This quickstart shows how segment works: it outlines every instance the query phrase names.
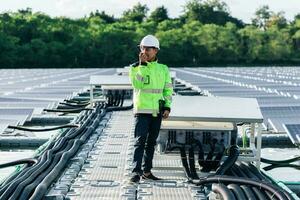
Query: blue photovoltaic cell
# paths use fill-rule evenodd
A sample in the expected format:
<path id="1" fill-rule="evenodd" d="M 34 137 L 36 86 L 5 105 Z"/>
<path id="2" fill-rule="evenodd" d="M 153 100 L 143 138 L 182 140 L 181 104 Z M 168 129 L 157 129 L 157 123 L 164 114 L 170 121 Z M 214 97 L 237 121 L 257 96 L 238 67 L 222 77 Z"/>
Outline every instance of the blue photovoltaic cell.
<path id="1" fill-rule="evenodd" d="M 269 121 L 274 129 L 280 132 L 285 131 L 282 124 L 289 123 L 298 123 L 297 119 L 300 119 L 300 68 L 294 67 L 249 67 L 235 68 L 231 67 L 223 68 L 187 68 L 176 70 L 177 76 L 179 78 L 198 87 L 202 90 L 206 90 L 211 94 L 215 96 L 227 96 L 251 98 L 256 98 L 258 102 L 264 117 L 264 124 Z"/>
<path id="2" fill-rule="evenodd" d="M 30 119 L 32 114 L 36 114 L 54 103 L 70 97 L 79 92 L 83 89 L 88 86 L 90 76 L 95 75 L 114 74 L 116 69 L 36 69 L 15 69 L 13 70 L 0 70 L 0 134 L 6 129 L 8 125 L 22 125 L 25 121 Z"/>
<path id="3" fill-rule="evenodd" d="M 285 128 L 286 126 L 287 132 L 290 138 L 294 144 L 299 146 L 300 144 L 300 124 L 284 124 Z"/>

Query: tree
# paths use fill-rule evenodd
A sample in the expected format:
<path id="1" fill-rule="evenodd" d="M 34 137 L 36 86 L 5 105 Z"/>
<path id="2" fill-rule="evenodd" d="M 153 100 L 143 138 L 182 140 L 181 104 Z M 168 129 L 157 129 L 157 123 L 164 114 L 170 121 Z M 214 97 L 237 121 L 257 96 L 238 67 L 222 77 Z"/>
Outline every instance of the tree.
<path id="1" fill-rule="evenodd" d="M 135 21 L 140 23 L 143 22 L 146 17 L 147 13 L 149 10 L 149 8 L 145 5 L 140 4 L 142 3 L 138 3 L 131 9 L 126 10 L 123 14 L 122 19 L 126 21 Z"/>
<path id="2" fill-rule="evenodd" d="M 169 18 L 167 10 L 164 6 L 156 8 L 147 19 L 148 8 L 140 3 L 125 12 L 122 18 L 115 18 L 102 11 L 91 12 L 90 16 L 77 19 L 72 19 L 65 17 L 52 17 L 39 12 L 33 13 L 30 8 L 16 12 L 9 12 L 0 14 L 0 67 L 22 67 L 118 67 L 127 65 L 137 59 L 138 51 L 136 47 L 143 36 L 150 33 L 160 38 L 161 48 L 159 55 L 160 61 L 170 66 L 197 66 L 211 64 L 226 64 L 237 63 L 262 64 L 295 63 L 300 61 L 300 15 L 296 15 L 294 20 L 290 23 L 285 19 L 283 12 L 274 13 L 266 6 L 257 11 L 254 25 L 245 25 L 237 19 L 231 16 L 227 5 L 219 0 L 191 0 L 186 5 L 184 14 L 179 18 Z"/>
<path id="3" fill-rule="evenodd" d="M 284 12 L 280 12 L 276 13 L 272 13 L 270 17 L 267 21 L 266 24 L 267 22 L 266 26 L 269 27 L 275 26 L 280 29 L 285 28 L 287 25 L 287 21 L 285 17 L 284 16 Z"/>
<path id="4" fill-rule="evenodd" d="M 188 2 L 187 2 L 185 6 L 184 7 L 184 14 L 185 15 L 181 16 L 181 19 L 186 22 L 190 21 L 197 20 L 204 24 L 211 24 L 224 25 L 228 22 L 231 22 L 235 24 L 239 27 L 243 27 L 243 23 L 242 21 L 232 17 L 230 14 L 229 9 L 226 3 L 218 0 L 208 0 L 204 1 L 200 0 L 192 0 Z"/>
<path id="5" fill-rule="evenodd" d="M 159 59 L 160 59 L 162 63 L 166 63 L 170 67 L 189 66 L 192 64 L 193 56 L 194 49 L 192 47 L 191 42 L 182 28 L 178 29 L 174 29 L 157 33 L 158 38 L 160 39 L 160 43 L 161 49 L 159 53 Z"/>
<path id="6" fill-rule="evenodd" d="M 97 9 L 95 13 L 91 12 L 89 18 L 97 17 L 104 21 L 106 23 L 112 23 L 116 22 L 116 20 L 113 15 L 111 16 L 107 14 L 103 11 L 99 12 L 99 10 L 98 11 Z"/>
<path id="7" fill-rule="evenodd" d="M 252 20 L 252 24 L 256 26 L 256 27 L 263 28 L 261 29 L 266 30 L 267 24 L 268 21 L 272 14 L 273 13 L 269 10 L 269 6 L 267 5 L 265 5 L 257 9 L 255 13 L 255 17 Z"/>
<path id="8" fill-rule="evenodd" d="M 169 19 L 168 14 L 168 10 L 163 6 L 156 8 L 150 15 L 149 20 L 153 21 L 158 23 Z"/>
<path id="9" fill-rule="evenodd" d="M 300 58 L 299 54 L 300 55 L 299 51 L 300 53 L 300 30 L 298 30 L 292 37 L 293 41 L 293 45 L 296 52 L 295 52 L 298 58 L 299 56 Z"/>
<path id="10" fill-rule="evenodd" d="M 29 44 L 31 49 L 30 51 L 34 55 L 30 56 L 32 65 L 34 65 L 30 67 L 39 67 L 39 68 L 44 66 L 48 63 L 44 62 L 48 60 L 45 58 L 49 55 L 46 54 L 47 48 L 47 47 L 45 43 L 40 39 L 33 39 Z"/>
<path id="11" fill-rule="evenodd" d="M 10 36 L 8 36 L 0 31 L 0 68 L 11 68 L 15 66 L 17 59 L 16 51 L 18 46 L 16 45 L 18 41 L 18 38 Z"/>
<path id="12" fill-rule="evenodd" d="M 157 30 L 160 31 L 164 31 L 172 29 L 174 29 L 182 27 L 183 22 L 182 24 L 181 21 L 178 19 L 168 19 L 170 20 L 165 20 L 161 22 L 157 25 Z"/>

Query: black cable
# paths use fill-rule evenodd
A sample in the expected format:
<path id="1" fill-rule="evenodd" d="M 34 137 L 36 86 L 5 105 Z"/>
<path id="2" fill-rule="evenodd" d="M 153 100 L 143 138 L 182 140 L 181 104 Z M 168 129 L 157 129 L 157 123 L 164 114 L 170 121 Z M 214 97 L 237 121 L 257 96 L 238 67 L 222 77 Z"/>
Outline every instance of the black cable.
<path id="1" fill-rule="evenodd" d="M 255 180 L 260 180 L 256 175 L 252 173 L 246 165 L 240 162 L 236 162 L 236 164 L 247 176 L 248 177 Z"/>
<path id="2" fill-rule="evenodd" d="M 59 105 L 54 109 L 63 110 L 76 109 L 80 108 L 84 108 L 87 106 L 78 106 L 78 107 L 63 105 Z"/>
<path id="3" fill-rule="evenodd" d="M 117 89 L 115 92 L 114 90 L 113 98 L 114 96 L 113 104 L 114 106 L 118 106 L 119 98 L 119 94 L 118 96 L 119 93 Z"/>
<path id="4" fill-rule="evenodd" d="M 62 146 L 65 146 L 65 141 L 69 141 L 70 138 L 74 137 L 84 131 L 84 129 L 90 122 L 88 121 L 93 121 L 91 117 L 95 116 L 94 111 L 87 119 L 87 121 L 83 123 L 83 125 L 78 129 L 70 129 L 65 136 L 66 137 L 61 138 L 55 143 L 54 147 L 50 149 L 51 150 L 49 151 L 54 153 L 55 150 L 57 150 L 61 149 Z M 32 174 L 33 171 L 37 171 L 35 170 L 38 169 L 33 167 L 30 173 L 26 173 L 26 177 L 24 173 L 23 176 L 19 177 L 19 179 L 13 183 L 15 186 L 9 185 L 11 186 L 9 190 L 5 192 L 7 194 L 5 195 L 10 195 L 11 191 L 21 182 L 24 180 L 29 180 L 28 177 L 28 176 L 33 177 Z M 7 186 L 5 190 L 9 188 Z M 48 166 L 43 165 L 46 167 Z M 45 152 L 50 152 L 48 151 L 47 151 Z M 42 155 L 44 155 L 43 153 Z M 44 162 L 43 164 L 45 164 Z M 43 169 L 42 171 L 44 171 Z M 98 110 L 99 112 L 99 109 Z"/>
<path id="5" fill-rule="evenodd" d="M 259 200 L 263 200 L 267 199 L 267 198 L 261 190 L 256 187 L 252 187 L 252 189 L 255 195 L 258 199 Z"/>
<path id="6" fill-rule="evenodd" d="M 45 170 L 40 170 L 37 175 L 39 175 L 37 177 L 33 179 L 30 177 L 31 180 L 26 182 L 28 182 L 31 184 L 22 184 L 20 188 L 24 187 L 24 189 L 17 192 L 19 192 L 19 193 L 13 195 L 20 197 L 20 199 L 18 200 L 22 199 L 26 200 L 27 199 L 32 199 L 29 197 L 32 197 L 32 193 L 34 192 L 37 187 L 45 177 L 45 176 L 51 172 L 59 160 L 61 160 L 63 155 L 64 151 L 60 151 L 51 156 L 47 163 L 47 166 L 43 169 Z M 65 149 L 67 152 L 74 144 L 74 140 L 70 140 Z"/>
<path id="7" fill-rule="evenodd" d="M 233 165 L 232 168 L 238 175 L 238 177 L 242 177 L 249 178 L 246 174 L 239 166 L 235 165 Z"/>
<path id="8" fill-rule="evenodd" d="M 68 106 L 73 107 L 84 107 L 89 105 L 90 103 L 91 102 L 85 103 L 77 103 L 75 104 L 71 103 L 59 102 L 59 104 Z"/>
<path id="9" fill-rule="evenodd" d="M 121 101 L 122 97 L 121 92 L 120 90 L 118 94 L 118 99 L 117 106 L 121 106 Z"/>
<path id="10" fill-rule="evenodd" d="M 9 162 L 0 164 L 0 168 L 4 168 L 13 166 L 21 164 L 36 164 L 37 162 L 37 160 L 32 158 L 25 158 L 27 159 L 22 159 Z"/>
<path id="11" fill-rule="evenodd" d="M 300 156 L 297 157 L 285 160 L 271 160 L 263 158 L 261 158 L 261 160 L 262 162 L 270 164 L 270 165 L 263 168 L 263 169 L 267 171 L 271 170 L 275 168 L 286 167 L 294 168 L 298 170 L 300 170 L 300 165 L 292 164 L 292 163 L 300 160 Z"/>
<path id="12" fill-rule="evenodd" d="M 170 151 L 172 151 L 176 149 L 179 149 L 181 158 L 182 165 L 186 176 L 189 179 L 187 180 L 192 180 L 193 178 L 191 174 L 191 173 L 188 163 L 186 154 L 185 150 L 184 145 L 180 145 L 179 147 L 179 143 L 178 145 L 171 148 Z"/>
<path id="13" fill-rule="evenodd" d="M 204 166 L 204 162 L 205 164 L 204 159 L 204 152 L 200 141 L 196 140 L 194 140 L 196 144 L 198 147 L 198 162 L 199 166 L 203 168 Z"/>
<path id="14" fill-rule="evenodd" d="M 238 177 L 243 177 L 247 178 L 249 177 L 253 179 L 254 180 L 261 180 L 264 182 L 266 182 L 272 184 L 272 182 L 261 174 L 259 170 L 254 166 L 251 164 L 244 164 L 243 162 L 241 163 L 238 162 L 237 164 L 232 167 L 231 172 L 233 174 L 237 176 Z M 258 199 L 273 199 L 272 195 L 270 192 L 262 190 L 261 188 L 251 187 L 251 191 L 253 191 L 253 192 Z M 284 190 L 282 190 L 286 197 L 290 200 L 294 199 Z M 252 176 L 256 175 L 255 176 L 255 177 Z M 250 172 L 251 174 L 248 173 Z M 237 173 L 239 174 L 234 174 Z"/>
<path id="15" fill-rule="evenodd" d="M 70 113 L 76 113 L 80 112 L 84 110 L 94 110 L 91 108 L 77 108 L 75 109 L 44 109 L 44 111 L 49 112 L 55 112 Z"/>
<path id="16" fill-rule="evenodd" d="M 258 177 L 260 178 L 258 179 L 265 181 L 269 181 L 269 179 L 268 179 L 262 174 L 261 173 L 255 166 L 250 163 L 248 163 L 247 166 L 248 167 L 251 172 L 252 170 L 252 174 L 253 173 Z"/>
<path id="17" fill-rule="evenodd" d="M 215 157 L 214 161 L 212 163 L 212 170 L 216 170 L 220 165 L 221 160 L 225 151 L 225 147 L 223 143 L 223 142 L 219 145 L 221 145 L 220 150 Z"/>
<path id="18" fill-rule="evenodd" d="M 77 128 L 80 126 L 76 124 L 68 124 L 66 125 L 58 126 L 50 128 L 35 129 L 23 127 L 21 126 L 15 126 L 9 125 L 8 128 L 13 129 L 25 131 L 36 132 L 40 132 L 49 131 L 65 128 Z"/>
<path id="19" fill-rule="evenodd" d="M 223 200 L 236 200 L 235 196 L 234 195 L 231 191 L 231 190 L 227 188 L 224 184 L 219 184 L 213 183 L 212 186 L 212 191 L 221 195 Z"/>
<path id="20" fill-rule="evenodd" d="M 107 96 L 107 105 L 109 106 L 113 106 L 113 96 L 111 91 L 109 89 L 108 92 L 106 96 Z"/>
<path id="21" fill-rule="evenodd" d="M 189 150 L 189 165 L 191 176 L 194 179 L 199 179 L 199 177 L 196 171 L 195 162 L 195 160 L 194 149 L 192 145 L 191 148 Z"/>
<path id="22" fill-rule="evenodd" d="M 51 171 L 56 164 L 57 162 L 55 159 L 57 156 L 60 160 L 62 152 L 64 151 L 60 151 L 59 153 L 53 154 L 48 153 L 47 159 L 45 162 L 41 163 L 40 168 L 34 171 L 33 172 L 30 176 L 25 179 L 20 183 L 18 185 L 14 191 L 13 192 L 11 196 L 14 199 L 29 199 L 29 195 L 33 192 L 33 190 L 41 181 L 45 176 L 47 174 Z M 68 144 L 64 150 L 68 150 L 70 147 L 72 143 L 71 142 L 73 141 L 70 141 L 69 146 Z"/>
<path id="23" fill-rule="evenodd" d="M 3 187 L 0 192 L 1 194 L 0 199 L 6 199 L 11 196 L 11 193 L 16 192 L 15 188 L 20 185 L 22 181 L 31 181 L 29 180 L 36 178 L 33 176 L 31 176 L 32 172 L 36 172 L 35 173 L 39 172 L 39 171 L 35 169 L 38 169 L 46 160 L 46 156 L 44 155 L 41 160 L 42 162 L 40 162 L 35 166 L 31 168 L 27 168 L 21 172 L 25 172 L 16 177 L 16 179 L 15 179 L 8 184 Z"/>
<path id="24" fill-rule="evenodd" d="M 232 168 L 228 170 L 227 170 L 225 174 L 225 175 L 236 176 L 234 177 L 239 177 L 239 175 L 235 172 L 233 168 Z"/>
<path id="25" fill-rule="evenodd" d="M 106 109 L 107 112 L 117 111 L 121 111 L 130 110 L 133 108 L 133 104 L 129 106 L 120 107 L 116 106 L 111 106 Z"/>
<path id="26" fill-rule="evenodd" d="M 125 96 L 125 90 L 122 90 L 122 93 L 120 106 L 122 107 L 124 102 Z"/>
<path id="27" fill-rule="evenodd" d="M 188 163 L 186 154 L 185 149 L 184 147 L 179 147 L 181 158 L 182 164 L 184 168 L 184 171 L 188 179 L 192 179 L 193 178 L 191 174 L 191 171 L 190 171 Z"/>
<path id="28" fill-rule="evenodd" d="M 244 192 L 246 196 L 247 199 L 252 200 L 256 200 L 257 199 L 254 194 L 250 187 L 249 187 L 246 185 L 240 185 L 240 186 Z"/>
<path id="29" fill-rule="evenodd" d="M 247 200 L 247 199 L 243 191 L 240 187 L 239 185 L 235 184 L 229 184 L 227 187 L 233 192 L 237 200 Z"/>
<path id="30" fill-rule="evenodd" d="M 213 161 L 212 159 L 214 154 L 215 148 L 215 146 L 217 142 L 218 141 L 214 138 L 210 144 L 210 147 L 211 149 L 207 155 L 206 160 L 205 158 L 205 162 L 203 162 L 203 166 L 201 170 L 203 172 L 208 172 L 212 170 L 212 165 Z"/>
<path id="31" fill-rule="evenodd" d="M 53 178 L 55 178 L 57 174 L 50 174 L 53 173 L 58 173 L 62 170 L 60 169 L 58 169 L 59 164 L 55 164 L 59 162 L 58 161 L 63 162 L 61 165 L 62 168 L 62 165 L 65 165 L 68 159 L 66 158 L 60 158 L 56 161 L 58 162 L 54 162 L 54 165 L 52 164 L 51 166 L 47 168 L 47 169 L 52 168 L 50 169 L 54 168 L 49 173 L 44 173 L 44 176 L 48 176 L 52 175 Z M 41 176 L 39 176 L 38 180 L 35 180 L 35 182 L 37 183 L 27 187 L 29 187 L 29 189 L 25 190 L 24 189 L 25 193 L 27 190 L 27 193 L 21 195 L 22 197 L 22 198 L 27 196 L 28 190 L 36 187 L 37 186 L 36 184 L 41 184 Z M 77 138 L 78 143 L 82 143 L 84 142 L 87 137 L 87 136 L 84 139 L 84 140 L 82 140 L 82 136 L 79 140 Z M 84 134 L 82 135 L 89 135 L 91 133 L 91 129 L 89 127 L 88 131 Z M 65 150 L 63 151 L 60 152 L 63 153 L 64 153 L 67 151 Z M 50 183 L 48 182 L 46 182 L 46 185 Z M 55 168 L 51 167 L 52 166 L 55 166 Z M 41 191 L 44 191 L 42 188 Z M 63 155 L 65 154 L 61 154 Z M 30 191 L 29 193 L 31 193 Z M 25 199 L 27 198 L 23 198 Z M 51 178 L 50 179 L 51 181 Z"/>
<path id="32" fill-rule="evenodd" d="M 228 169 L 229 169 L 233 166 L 237 159 L 239 155 L 239 147 L 236 145 L 232 145 L 229 149 L 229 155 L 225 161 L 220 166 L 216 171 L 216 175 L 224 175 Z"/>
<path id="33" fill-rule="evenodd" d="M 0 190 L 0 194 L 2 194 L 8 187 L 9 186 L 15 182 L 21 177 L 26 174 L 32 169 L 36 168 L 41 162 L 44 162 L 44 154 L 41 154 L 41 156 L 36 158 L 38 160 L 38 164 L 36 165 L 31 168 L 25 168 L 20 171 L 12 176 L 6 179 L 4 183 L 1 185 Z M 46 149 L 52 149 L 52 148 L 55 143 L 55 141 L 51 141 L 47 146 Z M 65 133 L 69 132 L 69 130 L 65 130 L 61 135 L 63 136 Z"/>
<path id="34" fill-rule="evenodd" d="M 280 200 L 288 200 L 288 199 L 282 191 L 282 189 L 278 187 L 273 186 L 268 183 L 256 180 L 253 180 L 245 178 L 232 177 L 223 175 L 224 176 L 218 176 L 206 177 L 199 180 L 201 181 L 197 181 L 192 182 L 194 183 L 198 186 L 199 186 L 211 183 L 225 183 L 223 184 L 230 183 L 241 184 L 253 186 L 264 189 L 265 190 L 270 192 L 276 197 Z"/>
<path id="35" fill-rule="evenodd" d="M 55 169 L 50 172 L 43 180 L 43 181 L 39 183 L 39 184 L 34 191 L 30 199 L 33 200 L 38 200 L 42 199 L 48 188 L 52 182 L 59 174 L 72 156 L 76 153 L 79 147 L 83 142 L 79 140 L 76 140 L 73 144 L 72 148 L 68 151 L 63 153 L 62 156 L 59 161 L 55 167 Z"/>
<path id="36" fill-rule="evenodd" d="M 279 165 L 270 165 L 263 168 L 263 169 L 267 171 L 271 170 L 275 168 L 288 167 L 293 168 L 299 170 L 300 170 L 300 166 L 295 164 L 281 164 Z"/>
<path id="37" fill-rule="evenodd" d="M 274 165 L 279 164 L 284 164 L 291 163 L 297 161 L 299 161 L 300 160 L 300 156 L 297 156 L 297 157 L 285 160 L 270 160 L 265 158 L 261 158 L 261 162 L 263 162 L 269 164 L 276 164 Z"/>
<path id="38" fill-rule="evenodd" d="M 208 154 L 206 158 L 206 161 L 211 160 L 212 160 L 213 155 L 215 150 L 215 145 L 217 142 L 218 141 L 214 138 L 210 144 L 210 147 L 211 149 Z"/>
<path id="39" fill-rule="evenodd" d="M 76 100 L 72 99 L 70 100 L 64 100 L 65 102 L 70 103 L 82 104 L 89 103 L 89 101 L 85 100 Z"/>

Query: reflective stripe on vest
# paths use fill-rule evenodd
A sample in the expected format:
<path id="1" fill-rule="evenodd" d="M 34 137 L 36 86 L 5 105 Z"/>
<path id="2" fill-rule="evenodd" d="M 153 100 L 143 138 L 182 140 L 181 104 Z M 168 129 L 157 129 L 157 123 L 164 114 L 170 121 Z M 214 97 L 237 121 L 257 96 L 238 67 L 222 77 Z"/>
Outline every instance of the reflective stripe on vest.
<path id="1" fill-rule="evenodd" d="M 172 96 L 165 96 L 164 98 L 167 100 L 172 101 Z"/>
<path id="2" fill-rule="evenodd" d="M 140 92 L 145 93 L 155 94 L 159 94 L 163 92 L 163 89 L 139 89 Z"/>
<path id="3" fill-rule="evenodd" d="M 164 88 L 172 88 L 173 87 L 172 83 L 166 83 Z"/>
<path id="4" fill-rule="evenodd" d="M 152 109 L 135 109 L 135 113 L 139 113 L 150 114 L 158 113 L 158 110 Z"/>
<path id="5" fill-rule="evenodd" d="M 136 79 L 142 82 L 144 81 L 143 75 L 142 77 L 140 74 L 136 74 Z"/>

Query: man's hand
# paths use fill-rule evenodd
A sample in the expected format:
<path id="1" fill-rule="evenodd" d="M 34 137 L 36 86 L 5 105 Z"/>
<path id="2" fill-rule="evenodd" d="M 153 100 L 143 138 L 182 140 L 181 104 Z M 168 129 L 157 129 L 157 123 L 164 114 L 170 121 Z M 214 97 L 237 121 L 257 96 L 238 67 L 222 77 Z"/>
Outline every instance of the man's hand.
<path id="1" fill-rule="evenodd" d="M 162 119 L 167 119 L 169 116 L 170 112 L 167 110 L 165 110 L 162 117 L 164 118 Z"/>
<path id="2" fill-rule="evenodd" d="M 141 52 L 140 51 L 139 58 L 139 64 L 140 66 L 142 62 L 143 63 L 147 62 L 147 58 L 148 59 L 146 54 L 145 54 Z"/>

